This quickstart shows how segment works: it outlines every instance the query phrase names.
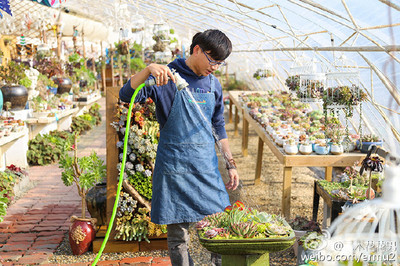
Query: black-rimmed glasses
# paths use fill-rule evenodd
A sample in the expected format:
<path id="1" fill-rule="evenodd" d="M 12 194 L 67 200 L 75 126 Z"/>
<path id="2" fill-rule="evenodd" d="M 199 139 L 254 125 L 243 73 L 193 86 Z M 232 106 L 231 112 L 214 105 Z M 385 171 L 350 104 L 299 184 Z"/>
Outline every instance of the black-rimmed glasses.
<path id="1" fill-rule="evenodd" d="M 226 62 L 224 61 L 221 62 L 213 60 L 214 59 L 209 58 L 208 54 L 202 49 L 201 49 L 203 53 L 204 53 L 206 57 L 209 62 L 210 65 L 213 66 L 217 65 L 220 66 L 225 66 L 226 64 Z"/>

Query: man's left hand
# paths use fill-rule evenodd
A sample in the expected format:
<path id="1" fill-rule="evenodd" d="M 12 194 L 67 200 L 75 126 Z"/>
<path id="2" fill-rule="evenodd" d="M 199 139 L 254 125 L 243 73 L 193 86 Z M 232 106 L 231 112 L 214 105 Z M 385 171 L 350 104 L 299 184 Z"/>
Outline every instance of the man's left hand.
<path id="1" fill-rule="evenodd" d="M 237 171 L 237 169 L 229 169 L 228 171 L 230 179 L 230 181 L 224 185 L 227 187 L 225 188 L 231 190 L 234 190 L 238 187 L 239 183 L 239 175 Z"/>

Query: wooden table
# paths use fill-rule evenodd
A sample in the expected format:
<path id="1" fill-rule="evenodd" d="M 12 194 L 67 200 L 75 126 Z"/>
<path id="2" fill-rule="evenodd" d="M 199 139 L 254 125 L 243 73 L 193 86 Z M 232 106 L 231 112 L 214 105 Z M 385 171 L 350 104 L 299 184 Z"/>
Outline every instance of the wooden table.
<path id="1" fill-rule="evenodd" d="M 249 124 L 255 130 L 259 137 L 258 142 L 257 160 L 256 164 L 255 179 L 256 184 L 260 183 L 263 151 L 264 144 L 265 142 L 283 166 L 282 208 L 282 212 L 286 219 L 290 219 L 290 203 L 291 191 L 292 169 L 294 167 L 325 167 L 325 179 L 331 182 L 332 176 L 332 171 L 333 167 L 344 167 L 353 165 L 357 161 L 362 161 L 366 155 L 359 152 L 349 153 L 344 153 L 341 155 L 318 155 L 314 153 L 307 155 L 287 155 L 282 148 L 276 145 L 273 140 L 261 125 L 251 117 L 246 109 L 242 107 L 239 101 L 239 95 L 245 91 L 229 91 L 230 103 L 229 117 L 232 118 L 232 104 L 235 104 L 235 135 L 236 135 L 239 112 L 242 112 L 243 127 L 242 128 L 242 152 L 243 156 L 248 156 L 248 136 Z M 250 93 L 256 92 L 263 93 L 267 93 L 262 91 L 251 91 Z"/>
<path id="2" fill-rule="evenodd" d="M 319 200 L 321 196 L 324 201 L 325 205 L 324 207 L 323 228 L 327 228 L 327 226 L 331 224 L 339 215 L 342 211 L 342 206 L 344 206 L 346 202 L 345 200 L 341 200 L 332 198 L 326 190 L 319 184 L 317 180 L 315 180 L 314 183 L 313 207 L 313 213 L 312 220 L 317 221 L 318 212 L 319 206 Z"/>

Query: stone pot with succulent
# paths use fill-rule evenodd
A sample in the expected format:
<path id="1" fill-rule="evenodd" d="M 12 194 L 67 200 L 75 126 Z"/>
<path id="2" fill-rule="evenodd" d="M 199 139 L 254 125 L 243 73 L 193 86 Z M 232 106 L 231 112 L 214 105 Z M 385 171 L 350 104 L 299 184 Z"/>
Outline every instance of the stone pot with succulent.
<path id="1" fill-rule="evenodd" d="M 200 221 L 196 225 L 200 243 L 208 250 L 212 252 L 222 254 L 222 265 L 247 265 L 250 261 L 253 263 L 262 263 L 258 265 L 269 265 L 269 252 L 274 252 L 284 250 L 292 246 L 295 240 L 295 236 L 292 229 L 283 217 L 258 211 L 247 207 L 242 203 L 238 201 L 231 206 L 227 206 L 223 212 L 219 212 L 205 217 Z"/>

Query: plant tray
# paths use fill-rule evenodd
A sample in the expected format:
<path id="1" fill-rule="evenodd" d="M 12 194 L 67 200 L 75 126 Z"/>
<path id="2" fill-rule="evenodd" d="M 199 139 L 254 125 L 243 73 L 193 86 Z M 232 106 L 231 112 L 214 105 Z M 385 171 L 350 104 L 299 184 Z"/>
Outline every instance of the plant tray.
<path id="1" fill-rule="evenodd" d="M 224 255 L 235 255 L 258 254 L 263 254 L 267 252 L 275 252 L 284 250 L 290 248 L 294 243 L 296 239 L 293 230 L 288 237 L 273 238 L 235 239 L 211 239 L 203 238 L 199 236 L 199 240 L 202 245 L 208 250 L 212 252 Z"/>

